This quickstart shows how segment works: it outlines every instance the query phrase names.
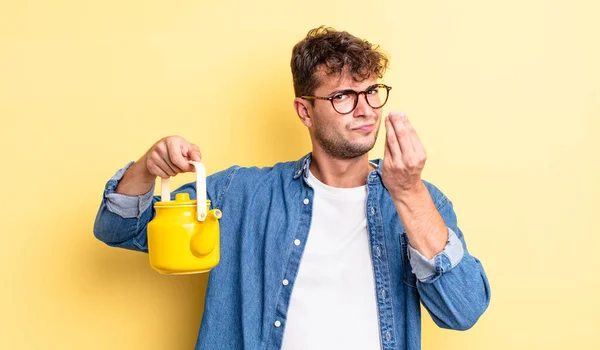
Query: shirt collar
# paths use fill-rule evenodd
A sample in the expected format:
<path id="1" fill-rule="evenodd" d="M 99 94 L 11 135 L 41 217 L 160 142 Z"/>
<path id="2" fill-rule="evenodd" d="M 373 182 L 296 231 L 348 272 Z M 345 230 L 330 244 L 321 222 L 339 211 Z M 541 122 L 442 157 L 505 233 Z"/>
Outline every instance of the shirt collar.
<path id="1" fill-rule="evenodd" d="M 310 165 L 312 153 L 308 153 L 308 154 L 302 157 L 302 158 L 295 162 L 294 169 L 293 178 L 298 179 L 302 174 L 306 179 L 308 176 L 308 170 Z M 368 174 L 372 177 L 379 176 L 381 179 L 381 169 L 382 159 L 376 159 L 368 161 L 375 167 L 377 167 Z"/>
<path id="2" fill-rule="evenodd" d="M 308 175 L 308 169 L 310 164 L 311 158 L 312 153 L 308 153 L 308 154 L 304 156 L 295 163 L 293 177 L 294 179 L 298 179 L 300 176 L 304 174 L 305 179 Z"/>

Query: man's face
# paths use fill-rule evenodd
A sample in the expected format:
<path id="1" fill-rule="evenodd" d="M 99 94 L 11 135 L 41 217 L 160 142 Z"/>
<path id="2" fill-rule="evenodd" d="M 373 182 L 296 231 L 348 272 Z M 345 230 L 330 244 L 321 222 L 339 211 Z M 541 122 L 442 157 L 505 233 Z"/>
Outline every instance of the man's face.
<path id="1" fill-rule="evenodd" d="M 333 107 L 330 101 L 324 100 L 315 100 L 312 110 L 312 124 L 309 129 L 313 139 L 313 147 L 319 147 L 331 157 L 339 159 L 352 159 L 363 155 L 372 149 L 376 141 L 381 119 L 382 108 L 374 109 L 365 101 L 365 94 L 359 94 L 357 107 L 350 114 L 340 114 Z M 314 92 L 314 96 L 330 97 L 336 92 L 350 89 L 360 92 L 377 83 L 377 78 L 373 77 L 360 82 L 355 81 L 348 72 L 335 75 L 325 75 L 321 69 L 318 73 L 321 84 Z"/>

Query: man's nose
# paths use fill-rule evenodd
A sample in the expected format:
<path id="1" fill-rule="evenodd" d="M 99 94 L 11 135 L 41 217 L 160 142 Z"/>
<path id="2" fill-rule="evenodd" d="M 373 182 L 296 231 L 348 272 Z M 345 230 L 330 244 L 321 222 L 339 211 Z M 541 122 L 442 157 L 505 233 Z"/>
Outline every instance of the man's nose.
<path id="1" fill-rule="evenodd" d="M 366 92 L 365 93 L 364 91 L 357 94 L 357 99 L 358 99 L 356 107 L 353 116 L 356 117 L 369 117 L 375 115 L 373 108 L 371 107 L 367 101 L 367 97 Z"/>

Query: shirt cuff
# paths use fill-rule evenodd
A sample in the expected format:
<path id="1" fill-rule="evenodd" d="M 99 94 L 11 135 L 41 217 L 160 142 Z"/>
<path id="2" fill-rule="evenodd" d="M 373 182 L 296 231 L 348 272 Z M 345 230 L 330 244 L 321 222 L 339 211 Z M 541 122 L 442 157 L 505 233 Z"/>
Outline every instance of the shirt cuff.
<path id="1" fill-rule="evenodd" d="M 115 190 L 127 169 L 135 162 L 131 161 L 124 167 L 120 169 L 111 177 L 106 186 L 104 195 L 106 200 L 107 209 L 123 218 L 139 218 L 143 212 L 149 208 L 152 203 L 154 188 L 154 184 L 148 192 L 142 195 L 132 196 L 116 193 Z"/>
<path id="2" fill-rule="evenodd" d="M 408 254 L 413 273 L 414 273 L 418 280 L 422 282 L 432 282 L 440 276 L 440 275 L 449 271 L 457 265 L 462 259 L 464 255 L 464 249 L 462 243 L 453 230 L 448 227 L 448 239 L 444 250 L 429 260 L 410 245 L 408 245 Z"/>

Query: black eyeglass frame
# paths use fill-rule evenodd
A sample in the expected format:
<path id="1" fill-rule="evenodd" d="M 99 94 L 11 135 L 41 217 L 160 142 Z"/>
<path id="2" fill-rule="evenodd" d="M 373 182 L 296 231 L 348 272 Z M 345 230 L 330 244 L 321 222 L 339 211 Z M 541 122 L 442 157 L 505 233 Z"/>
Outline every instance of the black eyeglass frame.
<path id="1" fill-rule="evenodd" d="M 330 96 L 326 97 L 316 96 L 301 96 L 300 98 L 308 100 L 329 100 L 333 108 L 336 112 L 344 115 L 352 113 L 355 109 L 358 104 L 360 94 L 364 94 L 366 102 L 371 108 L 376 109 L 382 108 L 386 104 L 389 97 L 389 93 L 392 87 L 384 84 L 378 83 L 380 84 L 373 84 L 363 91 L 357 91 L 349 89 L 335 92 Z M 333 101 L 336 96 L 342 95 L 346 95 L 348 94 L 355 94 L 356 96 L 353 108 L 349 111 L 343 113 L 337 110 L 335 106 Z M 385 101 L 378 107 L 372 106 L 367 97 L 367 93 L 375 90 L 381 88 L 386 88 L 387 92 Z"/>

